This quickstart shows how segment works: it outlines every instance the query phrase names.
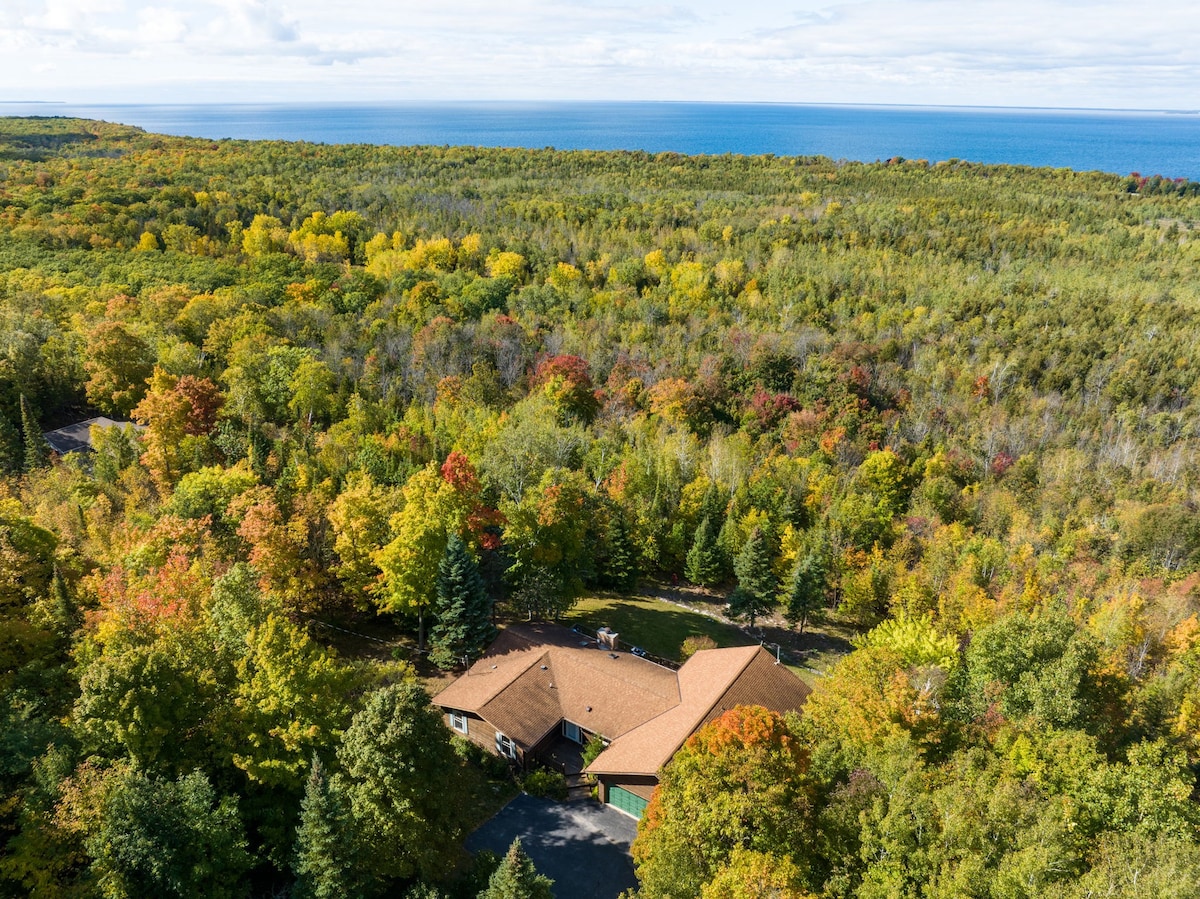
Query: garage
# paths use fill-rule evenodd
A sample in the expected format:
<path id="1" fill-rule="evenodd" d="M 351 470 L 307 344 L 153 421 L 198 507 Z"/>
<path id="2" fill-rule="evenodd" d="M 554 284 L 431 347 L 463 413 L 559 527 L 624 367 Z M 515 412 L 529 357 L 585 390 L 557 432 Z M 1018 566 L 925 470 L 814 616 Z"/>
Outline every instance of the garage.
<path id="1" fill-rule="evenodd" d="M 608 790 L 608 803 L 618 809 L 637 818 L 641 818 L 648 804 L 646 800 L 619 786 L 611 786 Z"/>

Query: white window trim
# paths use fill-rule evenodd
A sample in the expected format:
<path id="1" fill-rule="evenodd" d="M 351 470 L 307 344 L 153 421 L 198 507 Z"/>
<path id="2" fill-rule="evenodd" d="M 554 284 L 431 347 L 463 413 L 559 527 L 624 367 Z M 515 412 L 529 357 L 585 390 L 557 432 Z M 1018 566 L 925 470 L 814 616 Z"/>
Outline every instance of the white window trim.
<path id="1" fill-rule="evenodd" d="M 495 740 L 496 750 L 498 754 L 511 760 L 517 759 L 517 750 L 515 742 L 510 738 L 497 730 Z"/>
<path id="2" fill-rule="evenodd" d="M 468 735 L 468 719 L 465 713 L 453 711 L 449 712 L 449 722 L 452 729 L 461 734 Z"/>

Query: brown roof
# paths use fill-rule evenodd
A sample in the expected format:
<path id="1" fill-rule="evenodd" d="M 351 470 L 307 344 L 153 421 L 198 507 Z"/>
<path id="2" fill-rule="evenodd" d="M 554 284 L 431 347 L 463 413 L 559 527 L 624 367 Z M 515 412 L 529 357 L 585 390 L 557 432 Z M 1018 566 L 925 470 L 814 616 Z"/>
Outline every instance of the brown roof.
<path id="1" fill-rule="evenodd" d="M 784 666 L 778 665 L 768 652 L 759 646 L 698 651 L 678 672 L 681 699 L 678 705 L 614 740 L 586 769 L 593 774 L 635 774 L 654 775 L 698 728 L 738 705 L 761 705 L 779 712 L 798 710 L 807 698 L 810 689 Z"/>
<path id="2" fill-rule="evenodd" d="M 565 718 L 588 730 L 613 739 L 680 702 L 676 673 L 632 654 L 598 649 L 594 642 L 567 629 L 551 625 L 512 625 L 505 629 L 480 661 L 433 699 L 440 707 L 476 713 L 523 747 L 530 748 Z"/>
<path id="3" fill-rule="evenodd" d="M 695 730 L 737 705 L 757 704 L 781 712 L 799 709 L 811 691 L 802 681 L 758 645 L 698 651 L 676 672 L 629 653 L 599 649 L 594 641 L 559 626 L 526 624 L 508 626 L 476 664 L 433 699 L 441 707 L 477 714 L 524 748 L 530 749 L 565 719 L 613 741 L 588 769 L 591 773 L 655 775 Z"/>

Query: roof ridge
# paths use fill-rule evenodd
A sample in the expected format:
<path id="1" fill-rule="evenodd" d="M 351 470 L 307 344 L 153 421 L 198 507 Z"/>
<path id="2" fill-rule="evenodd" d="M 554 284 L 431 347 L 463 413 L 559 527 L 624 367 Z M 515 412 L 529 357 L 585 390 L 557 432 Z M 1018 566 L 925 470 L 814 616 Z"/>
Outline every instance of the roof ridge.
<path id="1" fill-rule="evenodd" d="M 721 699 L 725 696 L 731 685 L 735 683 L 758 656 L 758 651 L 767 652 L 761 642 L 756 648 L 756 652 L 748 654 L 746 659 L 737 670 L 735 674 L 726 683 L 723 690 L 715 696 L 697 720 L 702 721 L 711 713 Z M 719 647 L 711 651 L 720 651 Z M 687 738 L 678 745 L 683 745 Z"/>

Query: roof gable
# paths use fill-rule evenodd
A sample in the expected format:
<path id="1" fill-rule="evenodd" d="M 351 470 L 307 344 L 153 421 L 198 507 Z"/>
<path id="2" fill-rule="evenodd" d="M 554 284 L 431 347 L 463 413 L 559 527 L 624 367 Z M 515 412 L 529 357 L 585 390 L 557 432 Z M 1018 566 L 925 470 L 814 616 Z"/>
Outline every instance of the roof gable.
<path id="1" fill-rule="evenodd" d="M 802 706 L 811 690 L 760 646 L 697 651 L 679 671 L 682 701 L 675 707 L 615 740 L 587 769 L 592 774 L 629 774 L 656 775 L 692 734 L 702 726 L 737 705 L 760 705 L 777 712 L 796 710 Z"/>

